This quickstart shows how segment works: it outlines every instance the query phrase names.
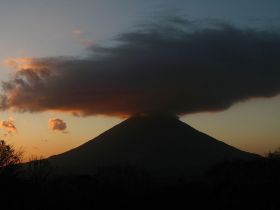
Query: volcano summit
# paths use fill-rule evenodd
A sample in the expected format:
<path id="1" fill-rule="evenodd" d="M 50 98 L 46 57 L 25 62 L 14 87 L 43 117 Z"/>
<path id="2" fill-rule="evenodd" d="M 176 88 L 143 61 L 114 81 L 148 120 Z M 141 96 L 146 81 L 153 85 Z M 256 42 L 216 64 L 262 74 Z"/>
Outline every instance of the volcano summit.
<path id="1" fill-rule="evenodd" d="M 242 151 L 215 139 L 203 133 L 180 121 L 177 117 L 153 114 L 141 115 L 134 116 L 115 126 L 97 137 L 78 147 L 64 153 L 49 158 L 49 162 L 57 168 L 58 173 L 77 174 L 92 174 L 96 169 L 114 166 L 133 166 L 144 170 L 156 176 L 181 177 L 189 177 L 201 174 L 217 164 L 225 161 L 238 160 L 247 160 L 259 157 L 257 155 Z"/>

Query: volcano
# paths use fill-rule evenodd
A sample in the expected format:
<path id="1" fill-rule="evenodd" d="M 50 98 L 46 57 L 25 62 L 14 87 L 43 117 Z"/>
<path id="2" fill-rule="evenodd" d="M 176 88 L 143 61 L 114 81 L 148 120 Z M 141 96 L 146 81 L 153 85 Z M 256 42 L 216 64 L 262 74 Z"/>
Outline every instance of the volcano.
<path id="1" fill-rule="evenodd" d="M 115 126 L 97 137 L 78 147 L 64 153 L 50 157 L 49 160 L 56 168 L 58 173 L 77 174 L 92 174 L 98 168 L 104 168 L 114 166 L 131 166 L 139 168 L 149 172 L 156 176 L 182 176 L 186 177 L 195 176 L 203 173 L 210 168 L 221 162 L 236 160 L 248 160 L 259 157 L 258 155 L 242 151 L 215 139 L 195 129 L 179 120 L 177 117 L 160 115 L 138 115 L 130 118 Z"/>

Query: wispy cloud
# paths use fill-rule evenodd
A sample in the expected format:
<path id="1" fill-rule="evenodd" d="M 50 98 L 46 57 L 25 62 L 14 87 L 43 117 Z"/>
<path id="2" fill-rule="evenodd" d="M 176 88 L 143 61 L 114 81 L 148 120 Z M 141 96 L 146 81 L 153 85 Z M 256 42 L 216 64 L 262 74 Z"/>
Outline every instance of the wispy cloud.
<path id="1" fill-rule="evenodd" d="M 88 47 L 92 46 L 94 44 L 93 40 L 87 39 L 80 39 L 79 41 L 83 46 Z"/>
<path id="2" fill-rule="evenodd" d="M 86 36 L 84 32 L 80 29 L 74 29 L 73 31 L 72 29 L 72 34 L 74 35 L 76 40 L 82 45 L 86 47 L 89 47 L 93 45 L 94 43 L 92 39 L 86 38 Z"/>
<path id="3" fill-rule="evenodd" d="M 81 29 L 74 29 L 73 31 L 72 29 L 72 34 L 77 35 L 81 35 L 83 33 Z"/>

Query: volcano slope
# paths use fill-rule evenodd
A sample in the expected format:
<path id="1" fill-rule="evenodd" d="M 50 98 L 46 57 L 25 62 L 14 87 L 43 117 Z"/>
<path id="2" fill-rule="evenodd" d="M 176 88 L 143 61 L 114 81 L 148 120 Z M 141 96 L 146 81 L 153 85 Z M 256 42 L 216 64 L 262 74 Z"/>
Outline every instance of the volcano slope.
<path id="1" fill-rule="evenodd" d="M 203 173 L 212 167 L 222 162 L 237 160 L 249 160 L 260 157 L 257 155 L 242 151 L 215 139 L 203 133 L 180 121 L 177 117 L 161 115 L 138 115 L 130 118 L 117 125 L 95 138 L 78 147 L 64 153 L 53 156 L 48 159 L 55 168 L 57 173 L 66 174 L 93 174 L 97 169 L 117 166 L 118 167 L 133 167 L 140 169 L 158 177 L 195 177 Z"/>

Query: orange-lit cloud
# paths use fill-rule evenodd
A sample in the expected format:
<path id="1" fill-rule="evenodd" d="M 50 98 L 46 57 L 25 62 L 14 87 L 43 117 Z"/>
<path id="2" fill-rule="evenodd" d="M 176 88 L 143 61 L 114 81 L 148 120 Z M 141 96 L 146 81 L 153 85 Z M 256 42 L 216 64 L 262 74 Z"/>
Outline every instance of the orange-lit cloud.
<path id="1" fill-rule="evenodd" d="M 21 57 L 23 58 L 9 58 L 4 60 L 3 62 L 5 66 L 18 70 L 26 69 L 34 67 L 34 65 L 32 61 L 32 58 L 27 58 Z"/>
<path id="2" fill-rule="evenodd" d="M 49 72 L 48 66 L 49 68 L 49 64 L 52 62 L 52 58 L 47 59 L 45 58 L 41 59 L 39 58 L 33 59 L 35 58 L 23 57 L 19 57 L 17 58 L 6 58 L 3 62 L 5 66 L 16 70 L 20 73 L 21 72 L 26 70 L 27 71 L 32 71 L 45 72 L 48 70 Z"/>
<path id="3" fill-rule="evenodd" d="M 176 114 L 181 114 L 208 111 L 223 111 L 238 102 L 257 97 L 271 97 L 280 93 L 280 65 L 279 61 L 280 49 L 280 33 L 272 30 L 259 30 L 239 28 L 226 23 L 216 22 L 207 24 L 175 18 L 171 18 L 163 22 L 146 25 L 131 32 L 120 34 L 115 45 L 105 47 L 99 46 L 93 46 L 89 48 L 89 54 L 87 58 L 73 57 L 33 58 L 29 64 L 16 72 L 13 78 L 2 83 L 3 90 L 0 99 L 0 110 L 7 110 L 36 112 L 53 110 L 76 113 L 76 115 L 94 115 L 99 114 L 125 116 L 143 112 L 166 112 Z M 11 63 L 16 67 L 18 62 Z"/>
<path id="4" fill-rule="evenodd" d="M 65 133 L 67 133 L 66 128 L 67 130 L 67 126 L 66 124 L 63 120 L 56 118 L 51 118 L 53 119 L 49 119 L 48 124 L 49 128 L 53 131 L 59 131 Z"/>
<path id="5" fill-rule="evenodd" d="M 14 120 L 10 119 L 7 120 L 1 121 L 0 122 L 0 128 L 4 129 L 6 131 L 11 134 L 12 133 L 16 133 L 17 131 L 17 127 L 15 125 Z"/>

